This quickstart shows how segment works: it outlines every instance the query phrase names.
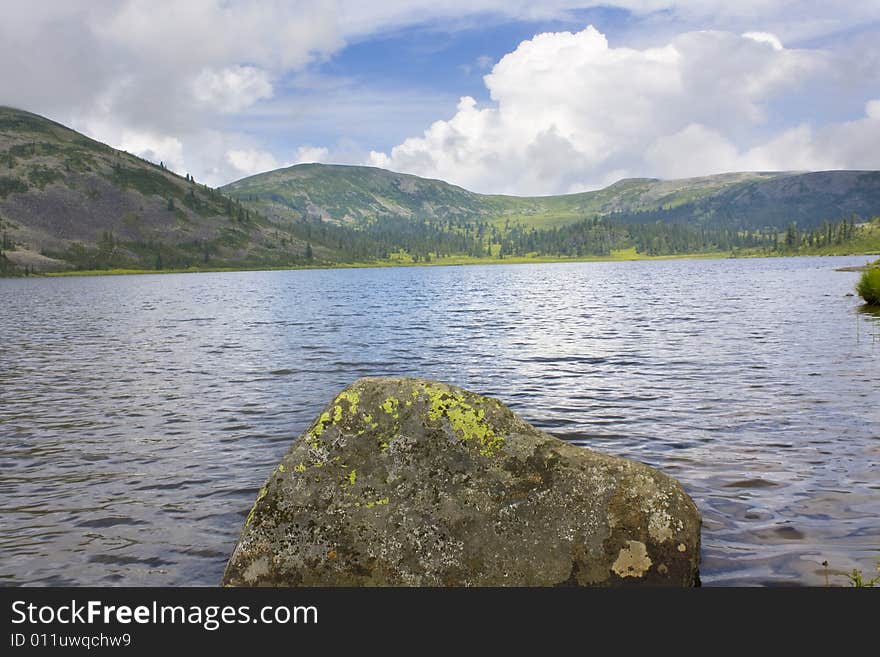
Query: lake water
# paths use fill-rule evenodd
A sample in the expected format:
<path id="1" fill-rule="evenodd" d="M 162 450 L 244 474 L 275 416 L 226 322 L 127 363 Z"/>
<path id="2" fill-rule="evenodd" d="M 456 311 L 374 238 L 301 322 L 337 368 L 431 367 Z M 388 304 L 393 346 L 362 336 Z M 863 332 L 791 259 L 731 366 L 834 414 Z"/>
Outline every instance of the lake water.
<path id="1" fill-rule="evenodd" d="M 396 374 L 435 378 L 498 397 L 535 425 L 571 442 L 649 463 L 680 479 L 704 517 L 702 582 L 706 585 L 825 584 L 822 560 L 830 561 L 831 584 L 846 584 L 841 572 L 856 567 L 873 572 L 880 545 L 880 317 L 858 312 L 859 300 L 849 296 L 858 274 L 833 271 L 843 265 L 864 264 L 868 257 L 828 257 L 267 272 L 0 280 L 0 583 L 36 585 L 215 585 L 259 487 L 292 441 L 341 388 L 363 375 Z"/>

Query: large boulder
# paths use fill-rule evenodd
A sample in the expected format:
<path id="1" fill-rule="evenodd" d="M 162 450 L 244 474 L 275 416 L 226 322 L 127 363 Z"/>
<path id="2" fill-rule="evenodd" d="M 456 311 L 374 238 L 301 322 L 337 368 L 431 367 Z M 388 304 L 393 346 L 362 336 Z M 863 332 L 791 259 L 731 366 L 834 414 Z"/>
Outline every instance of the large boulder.
<path id="1" fill-rule="evenodd" d="M 362 378 L 342 391 L 294 443 L 260 491 L 221 582 L 229 586 L 610 586 L 636 584 L 691 586 L 698 580 L 701 520 L 695 505 L 676 480 L 646 465 L 577 447 L 535 429 L 498 401 L 434 381 L 409 378 Z"/>

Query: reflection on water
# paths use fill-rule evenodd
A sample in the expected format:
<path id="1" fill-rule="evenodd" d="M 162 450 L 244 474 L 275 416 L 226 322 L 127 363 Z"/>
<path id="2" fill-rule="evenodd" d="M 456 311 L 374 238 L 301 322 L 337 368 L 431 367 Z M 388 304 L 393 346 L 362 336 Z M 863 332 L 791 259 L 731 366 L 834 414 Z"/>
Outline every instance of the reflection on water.
<path id="1" fill-rule="evenodd" d="M 857 327 L 861 338 L 861 333 L 863 325 L 866 329 L 868 339 L 875 343 L 880 342 L 880 307 L 874 305 L 870 306 L 865 304 L 858 308 L 858 312 L 867 318 L 875 320 L 866 322 L 856 321 Z"/>
<path id="2" fill-rule="evenodd" d="M 839 572 L 858 567 L 871 572 L 880 549 L 880 410 L 880 316 L 858 311 L 858 299 L 849 296 L 858 274 L 832 271 L 865 258 L 796 258 L 792 259 L 653 262 L 241 273 L 92 278 L 0 280 L 0 502 L 0 582 L 34 584 L 216 585 L 257 489 L 293 439 L 340 388 L 363 375 L 404 374 L 436 378 L 496 396 L 538 426 L 572 442 L 650 463 L 680 479 L 704 515 L 704 584 L 824 583 L 823 559 Z"/>

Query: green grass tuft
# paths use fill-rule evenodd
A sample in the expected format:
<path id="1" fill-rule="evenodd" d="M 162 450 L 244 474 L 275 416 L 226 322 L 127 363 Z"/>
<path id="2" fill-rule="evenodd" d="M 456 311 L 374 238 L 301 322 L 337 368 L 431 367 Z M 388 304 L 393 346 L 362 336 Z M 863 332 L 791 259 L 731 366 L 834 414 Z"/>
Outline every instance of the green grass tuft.
<path id="1" fill-rule="evenodd" d="M 874 266 L 864 271 L 856 287 L 856 291 L 868 305 L 876 306 L 880 306 L 880 267 Z"/>
<path id="2" fill-rule="evenodd" d="M 876 586 L 880 586 L 880 561 L 879 559 L 876 568 L 878 575 L 874 577 L 868 577 L 860 570 L 855 568 L 849 573 L 845 575 L 849 581 L 850 586 L 858 588 L 872 588 Z"/>

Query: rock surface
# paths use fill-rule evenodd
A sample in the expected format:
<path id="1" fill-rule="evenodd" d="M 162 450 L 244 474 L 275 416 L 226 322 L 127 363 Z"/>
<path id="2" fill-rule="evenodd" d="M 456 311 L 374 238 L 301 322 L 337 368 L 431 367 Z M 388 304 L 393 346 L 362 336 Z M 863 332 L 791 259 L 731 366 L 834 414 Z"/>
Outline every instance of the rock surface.
<path id="1" fill-rule="evenodd" d="M 643 464 L 577 447 L 535 429 L 496 400 L 433 381 L 408 378 L 364 378 L 347 387 L 325 409 L 311 427 L 296 440 L 260 492 L 221 581 L 226 586 L 609 586 L 635 584 L 689 586 L 698 581 L 701 519 L 693 502 L 674 479 Z"/>

